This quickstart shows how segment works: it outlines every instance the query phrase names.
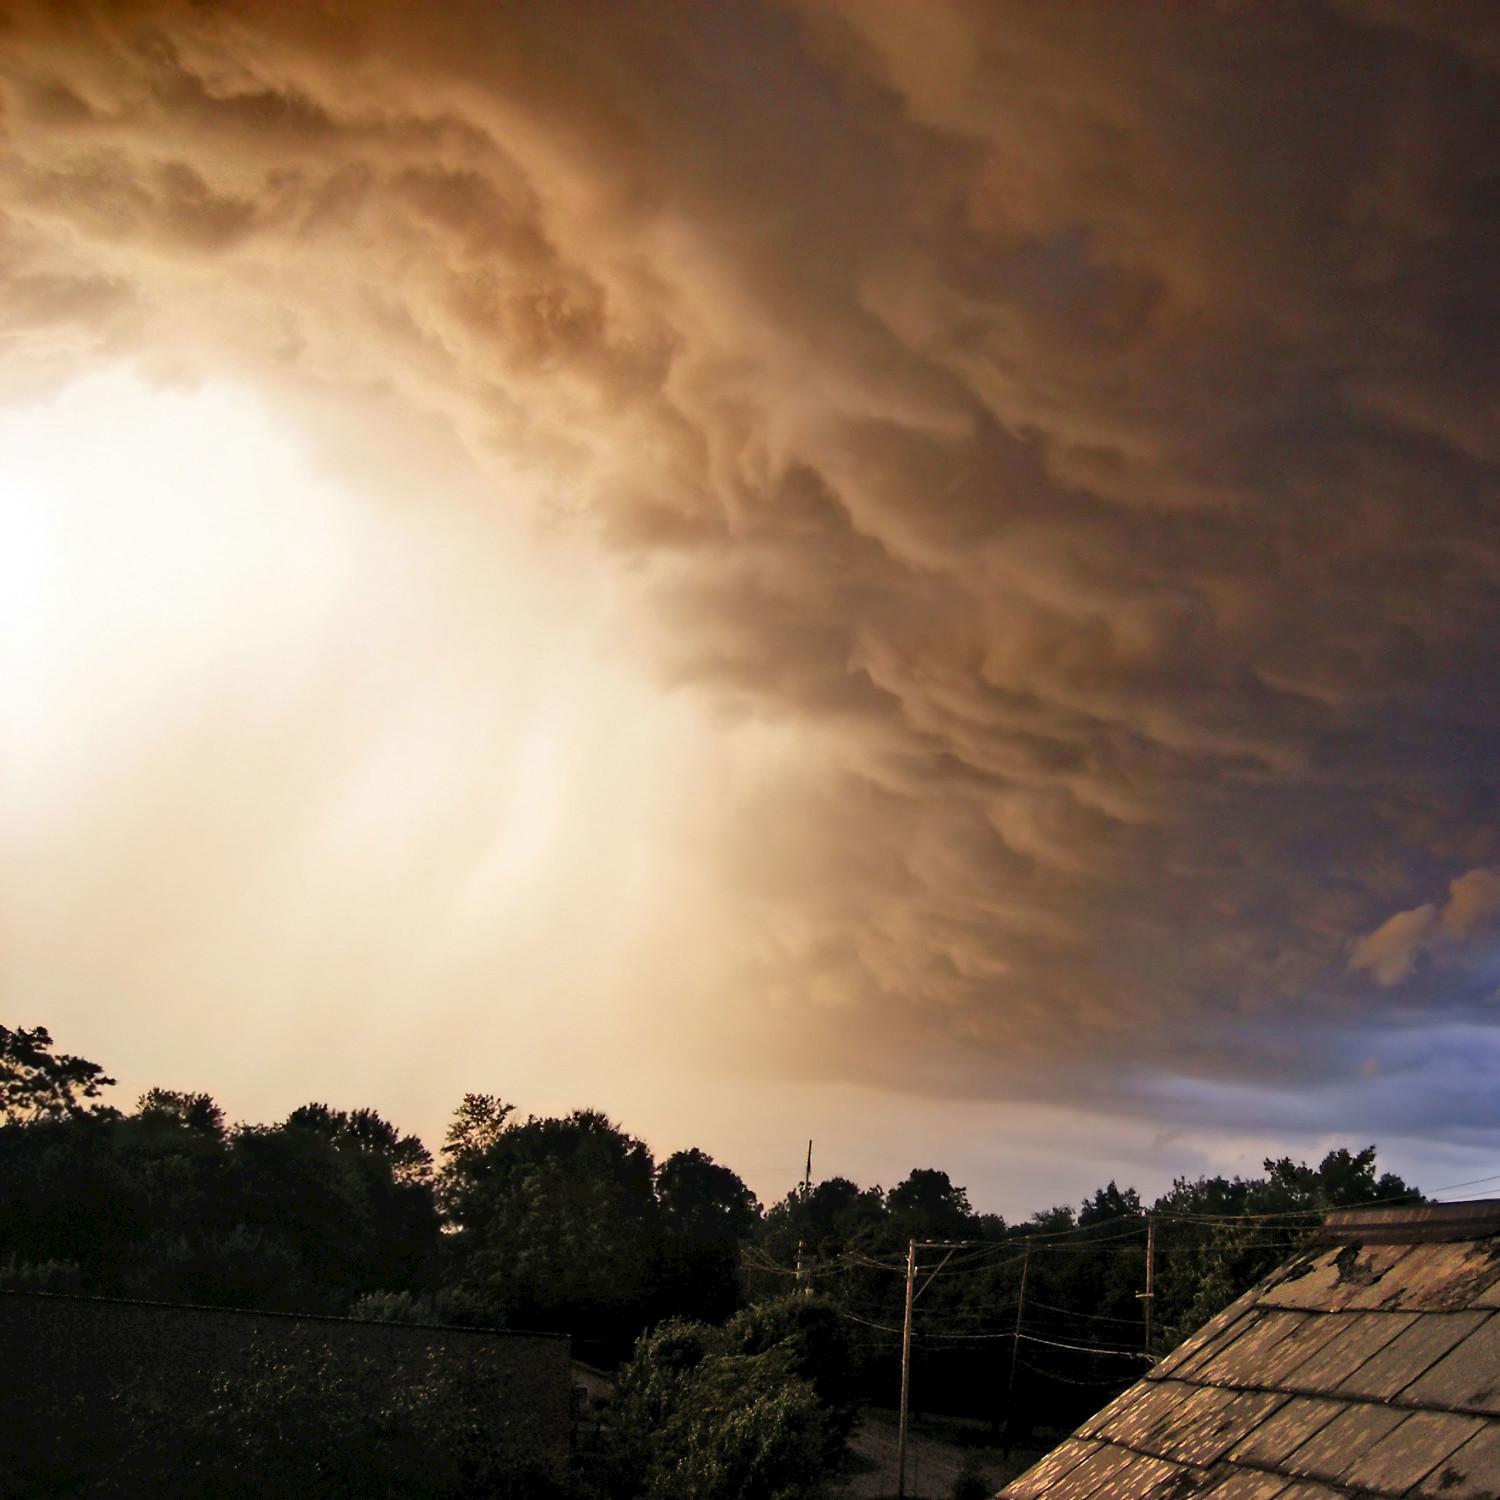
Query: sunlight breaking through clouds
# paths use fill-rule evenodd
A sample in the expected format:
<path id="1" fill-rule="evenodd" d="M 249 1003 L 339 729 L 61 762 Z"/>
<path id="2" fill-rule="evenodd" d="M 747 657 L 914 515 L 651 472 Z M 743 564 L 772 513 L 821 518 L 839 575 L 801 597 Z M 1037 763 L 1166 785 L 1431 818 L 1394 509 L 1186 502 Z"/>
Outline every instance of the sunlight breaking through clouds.
<path id="1" fill-rule="evenodd" d="M 13 435 L 129 364 L 168 403 L 262 401 L 275 437 L 316 455 L 316 494 L 195 504 L 181 481 L 130 499 L 131 475 L 98 476 L 67 520 L 93 538 L 49 584 L 54 501 L 17 479 L 7 567 L 44 568 L 27 609 L 63 610 L 44 656 L 24 657 L 10 704 L 33 812 L 72 764 L 64 821 L 96 794 L 123 846 L 142 848 L 142 808 L 168 804 L 158 885 L 45 837 L 56 883 L 133 891 L 87 972 L 25 971 L 27 1003 L 177 977 L 174 993 L 206 993 L 234 971 L 233 1036 L 272 990 L 333 1036 L 389 981 L 377 1052 L 396 1077 L 397 1011 L 460 993 L 533 1026 L 476 1041 L 546 1053 L 572 1034 L 669 1076 L 657 1052 L 772 1078 L 839 1080 L 937 1098 L 1079 1100 L 1143 1117 L 1185 1098 L 1230 1129 L 1274 1119 L 1287 1086 L 1329 1127 L 1406 1088 L 1380 1049 L 1397 1034 L 1440 1052 L 1495 1024 L 1488 899 L 1466 905 L 1500 860 L 1493 745 L 1500 726 L 1495 140 L 1500 134 L 1500 61 L 1485 26 L 1399 0 L 1232 8 L 871 4 L 350 6 L 81 3 L 13 6 L 0 77 L 0 371 Z M 1446 1053 L 1449 1085 L 1409 1082 L 1422 1131 L 1493 1129 L 1491 1093 Z M 130 702 L 162 703 L 160 674 L 198 684 L 176 719 L 152 709 L 153 768 L 97 782 L 129 752 Z M 285 904 L 279 978 L 254 978 L 255 922 Z"/>

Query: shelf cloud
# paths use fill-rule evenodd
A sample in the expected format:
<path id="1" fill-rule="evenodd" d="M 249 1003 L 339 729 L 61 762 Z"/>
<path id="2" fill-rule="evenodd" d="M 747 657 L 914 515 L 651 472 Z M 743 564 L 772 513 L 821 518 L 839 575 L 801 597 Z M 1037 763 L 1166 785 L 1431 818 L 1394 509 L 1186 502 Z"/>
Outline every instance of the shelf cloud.
<path id="1" fill-rule="evenodd" d="M 123 359 L 168 382 L 227 375 L 295 401 L 316 390 L 456 433 L 497 496 L 607 559 L 629 601 L 630 640 L 656 681 L 696 697 L 719 722 L 793 735 L 797 753 L 718 821 L 704 876 L 722 892 L 705 938 L 732 957 L 699 1022 L 716 1045 L 765 1066 L 938 1093 L 1091 1095 L 1155 1109 L 1165 1077 L 1242 1090 L 1358 1079 L 1368 1036 L 1448 1036 L 1493 1023 L 1484 930 L 1500 900 L 1500 509 L 1500 48 L 1477 14 L 1396 0 L 1203 6 L 818 0 L 756 4 L 14 3 L 0 22 L 0 382 L 15 401 Z"/>

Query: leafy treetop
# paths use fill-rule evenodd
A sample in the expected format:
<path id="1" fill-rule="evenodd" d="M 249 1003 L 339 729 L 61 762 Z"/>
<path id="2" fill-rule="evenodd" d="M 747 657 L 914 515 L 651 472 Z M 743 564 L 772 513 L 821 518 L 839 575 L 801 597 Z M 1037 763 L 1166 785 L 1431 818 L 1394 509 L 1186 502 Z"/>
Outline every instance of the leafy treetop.
<path id="1" fill-rule="evenodd" d="M 175 1120 L 185 1127 L 221 1139 L 226 1132 L 223 1111 L 207 1093 L 188 1093 L 153 1087 L 137 1100 L 137 1113 L 142 1116 L 156 1117 L 165 1120 Z"/>
<path id="2" fill-rule="evenodd" d="M 53 1040 L 45 1027 L 10 1029 L 0 1024 L 0 1115 L 6 1123 L 35 1123 L 39 1121 L 66 1119 L 89 1113 L 114 1113 L 106 1106 L 85 1106 L 79 1101 L 98 1098 L 105 1087 L 114 1086 L 115 1080 L 104 1075 L 102 1066 L 77 1056 L 55 1052 Z"/>
<path id="3" fill-rule="evenodd" d="M 656 1197 L 665 1224 L 680 1233 L 707 1239 L 742 1239 L 752 1232 L 760 1220 L 760 1203 L 734 1171 L 719 1164 L 700 1149 L 692 1148 L 674 1153 L 656 1171 Z"/>
<path id="4" fill-rule="evenodd" d="M 432 1175 L 432 1155 L 417 1136 L 405 1135 L 373 1109 L 363 1108 L 352 1111 L 337 1110 L 323 1103 L 310 1103 L 293 1110 L 282 1129 L 316 1136 L 335 1146 L 355 1148 L 387 1160 L 395 1180 L 407 1183 L 425 1181 Z"/>
<path id="5" fill-rule="evenodd" d="M 481 1157 L 495 1145 L 505 1131 L 507 1119 L 514 1111 L 514 1107 L 489 1094 L 466 1093 L 463 1098 L 447 1131 L 442 1154 L 449 1159 L 448 1170 L 461 1171 L 464 1165 Z"/>

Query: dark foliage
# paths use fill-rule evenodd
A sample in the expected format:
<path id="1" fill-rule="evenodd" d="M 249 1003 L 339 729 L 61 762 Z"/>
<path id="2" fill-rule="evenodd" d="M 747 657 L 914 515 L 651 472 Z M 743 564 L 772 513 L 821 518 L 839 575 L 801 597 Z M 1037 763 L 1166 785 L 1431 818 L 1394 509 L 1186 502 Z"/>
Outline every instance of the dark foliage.
<path id="1" fill-rule="evenodd" d="M 615 1500 L 797 1500 L 818 1492 L 832 1452 L 843 1440 L 811 1374 L 837 1334 L 837 1316 L 825 1308 L 808 1318 L 802 1298 L 799 1307 L 776 1305 L 755 1313 L 742 1313 L 723 1328 L 671 1319 L 642 1340 L 621 1373 L 616 1398 L 590 1465 L 598 1490 Z"/>
<path id="2" fill-rule="evenodd" d="M 90 1110 L 79 1101 L 95 1099 L 116 1081 L 105 1076 L 101 1066 L 79 1057 L 55 1052 L 51 1037 L 45 1027 L 10 1029 L 0 1024 L 0 1119 L 7 1123 L 33 1123 L 43 1120 L 70 1119 Z"/>
<path id="3" fill-rule="evenodd" d="M 827 1432 L 834 1449 L 840 1448 L 852 1429 L 856 1413 L 858 1393 L 854 1377 L 853 1345 L 848 1322 L 837 1307 L 824 1298 L 793 1294 L 756 1304 L 741 1311 L 722 1328 L 721 1345 L 726 1352 L 756 1357 L 776 1349 L 784 1349 L 789 1373 L 810 1384 L 824 1412 Z"/>
<path id="4" fill-rule="evenodd" d="M 657 1168 L 655 1185 L 658 1216 L 658 1231 L 649 1272 L 649 1308 L 655 1316 L 674 1315 L 716 1323 L 730 1316 L 740 1304 L 742 1246 L 759 1227 L 760 1204 L 737 1175 L 695 1148 L 675 1153 Z"/>
<path id="5" fill-rule="evenodd" d="M 680 1151 L 657 1165 L 647 1146 L 596 1111 L 521 1120 L 495 1095 L 466 1095 L 448 1132 L 440 1161 L 373 1111 L 307 1104 L 276 1125 L 229 1125 L 209 1095 L 152 1089 L 129 1117 L 94 1102 L 109 1082 L 98 1065 L 57 1052 L 46 1030 L 0 1030 L 0 1285 L 420 1322 L 483 1324 L 568 1332 L 583 1358 L 611 1366 L 631 1356 L 619 1411 L 662 1424 L 635 1449 L 617 1413 L 609 1493 L 676 1494 L 664 1453 L 708 1495 L 756 1495 L 774 1480 L 794 1495 L 806 1454 L 841 1444 L 857 1401 L 896 1402 L 907 1242 L 926 1243 L 913 1332 L 913 1408 L 986 1418 L 1012 1435 L 1067 1428 L 1139 1374 L 1147 1362 L 1142 1303 L 1147 1213 L 1156 1221 L 1153 1355 L 1159 1355 L 1295 1250 L 1330 1207 L 1421 1197 L 1397 1176 L 1377 1173 L 1375 1149 L 1331 1151 L 1318 1165 L 1268 1159 L 1264 1177 L 1179 1181 L 1151 1206 L 1112 1181 L 1074 1208 L 1055 1206 L 1018 1225 L 974 1212 L 963 1189 L 937 1168 L 919 1168 L 888 1191 L 838 1178 L 792 1193 L 764 1214 L 742 1180 L 699 1150 Z M 756 1444 L 782 1455 L 739 1490 L 731 1471 Z M 238 1402 L 275 1401 L 280 1387 L 271 1375 L 249 1395 L 225 1395 L 220 1418 Z M 331 1411 L 359 1404 L 325 1371 Z"/>
<path id="6" fill-rule="evenodd" d="M 109 1413 L 79 1411 L 72 1420 L 37 1424 L 48 1431 L 69 1430 L 77 1437 L 64 1448 L 29 1444 L 13 1433 L 0 1487 L 2 1500 L 59 1500 L 70 1495 L 98 1500 L 241 1500 L 316 1497 L 320 1500 L 405 1500 L 568 1500 L 560 1479 L 538 1470 L 482 1417 L 491 1403 L 484 1374 L 437 1359 L 395 1381 L 383 1361 L 313 1350 L 264 1352 L 233 1372 L 188 1369 L 116 1390 Z"/>
<path id="7" fill-rule="evenodd" d="M 1316 1168 L 1286 1159 L 1266 1162 L 1264 1178 L 1180 1181 L 1153 1205 L 1144 1204 L 1135 1190 L 1109 1182 L 1079 1207 L 1056 1206 L 1017 1226 L 971 1212 L 965 1194 L 941 1172 L 920 1169 L 886 1194 L 837 1178 L 792 1194 L 769 1210 L 751 1262 L 751 1296 L 776 1298 L 801 1275 L 846 1321 L 853 1338 L 852 1391 L 862 1399 L 895 1405 L 907 1242 L 965 1241 L 959 1250 L 941 1244 L 921 1251 L 913 1346 L 912 1402 L 916 1409 L 983 1417 L 1015 1438 L 1036 1429 L 1064 1432 L 1137 1377 L 1148 1363 L 1141 1292 L 1145 1284 L 1147 1214 L 1155 1215 L 1155 1318 L 1150 1355 L 1159 1356 L 1299 1248 L 1330 1208 L 1370 1202 L 1421 1201 L 1418 1192 L 1392 1174 L 1376 1175 L 1375 1147 L 1330 1152 Z"/>
<path id="8" fill-rule="evenodd" d="M 439 1223 L 429 1187 L 400 1176 L 388 1155 L 359 1143 L 292 1126 L 224 1128 L 219 1110 L 206 1095 L 170 1095 L 157 1089 L 142 1098 L 142 1110 L 129 1118 L 92 1113 L 0 1128 L 0 1261 L 16 1266 L 64 1263 L 76 1268 L 76 1289 L 95 1293 L 293 1311 L 343 1312 L 353 1297 L 375 1290 L 413 1288 L 437 1252 Z"/>

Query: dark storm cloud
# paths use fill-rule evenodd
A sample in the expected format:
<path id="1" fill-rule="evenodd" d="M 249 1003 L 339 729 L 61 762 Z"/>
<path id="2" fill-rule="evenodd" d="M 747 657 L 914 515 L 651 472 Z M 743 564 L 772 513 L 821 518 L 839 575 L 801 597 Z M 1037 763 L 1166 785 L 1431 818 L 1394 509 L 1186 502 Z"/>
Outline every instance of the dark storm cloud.
<path id="1" fill-rule="evenodd" d="M 1476 922 L 1451 914 L 1500 858 L 1495 815 L 1500 643 L 1500 86 L 1490 30 L 1420 5 L 826 4 L 782 6 L 50 6 L 7 11 L 1 243 L 10 389 L 116 351 L 288 380 L 377 387 L 453 422 L 482 461 L 628 563 L 657 667 L 743 714 L 806 728 L 816 762 L 744 812 L 724 851 L 750 957 L 721 1024 L 773 1051 L 797 1034 L 806 1066 L 930 1088 L 1052 1088 L 1069 1073 L 1150 1101 L 1142 1068 L 1240 1086 L 1358 1073 L 1365 1035 L 1488 1025 Z"/>

